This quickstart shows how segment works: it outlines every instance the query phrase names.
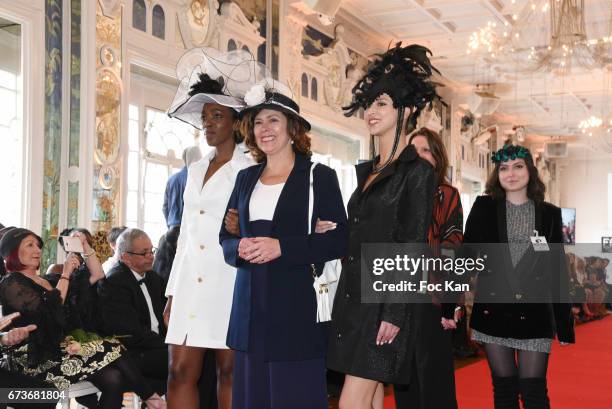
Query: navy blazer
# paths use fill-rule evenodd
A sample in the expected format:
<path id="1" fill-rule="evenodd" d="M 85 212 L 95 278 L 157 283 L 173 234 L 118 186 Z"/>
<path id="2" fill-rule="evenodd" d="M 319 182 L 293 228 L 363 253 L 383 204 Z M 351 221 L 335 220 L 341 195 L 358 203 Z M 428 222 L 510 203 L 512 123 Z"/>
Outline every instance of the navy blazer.
<path id="1" fill-rule="evenodd" d="M 320 164 L 314 170 L 313 182 L 314 194 L 313 216 L 311 222 L 312 234 L 308 235 L 307 223 L 310 168 L 312 163 L 306 155 L 296 154 L 294 166 L 282 190 L 272 220 L 272 236 L 280 241 L 281 256 L 269 263 L 268 297 L 268 310 L 270 314 L 266 320 L 266 358 L 271 361 L 301 360 L 324 357 L 326 353 L 327 335 L 327 324 L 316 324 L 316 298 L 313 287 L 313 278 L 310 265 L 344 257 L 347 247 L 347 218 L 335 170 Z M 227 264 L 238 267 L 226 345 L 236 350 L 248 351 L 251 301 L 251 264 L 237 256 L 240 238 L 232 235 L 221 225 L 220 240 Z M 265 161 L 239 172 L 227 207 L 238 209 L 241 237 L 252 237 L 249 227 L 249 205 L 252 192 L 266 165 Z M 329 220 L 337 223 L 336 229 L 322 234 L 313 233 L 317 217 L 323 220 Z"/>

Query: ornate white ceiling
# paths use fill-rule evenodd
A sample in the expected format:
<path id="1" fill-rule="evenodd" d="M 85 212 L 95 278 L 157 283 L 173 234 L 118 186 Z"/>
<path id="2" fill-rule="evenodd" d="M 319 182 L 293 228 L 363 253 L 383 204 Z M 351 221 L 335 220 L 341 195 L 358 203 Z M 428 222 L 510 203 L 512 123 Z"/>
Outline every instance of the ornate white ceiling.
<path id="1" fill-rule="evenodd" d="M 339 15 L 349 14 L 380 37 L 377 41 L 403 41 L 407 43 L 420 43 L 430 48 L 434 56 L 433 61 L 454 90 L 467 95 L 472 91 L 475 84 L 484 83 L 498 83 L 495 93 L 502 99 L 496 120 L 525 126 L 531 137 L 565 136 L 576 135 L 578 122 L 590 115 L 599 115 L 611 106 L 612 66 L 607 70 L 596 70 L 559 77 L 540 73 L 527 75 L 498 73 L 485 63 L 466 53 L 468 41 L 470 34 L 490 21 L 501 25 L 514 23 L 512 15 L 519 15 L 528 0 L 489 0 L 343 0 Z M 612 0 L 586 0 L 586 19 L 587 31 L 592 27 L 610 27 L 612 11 Z"/>

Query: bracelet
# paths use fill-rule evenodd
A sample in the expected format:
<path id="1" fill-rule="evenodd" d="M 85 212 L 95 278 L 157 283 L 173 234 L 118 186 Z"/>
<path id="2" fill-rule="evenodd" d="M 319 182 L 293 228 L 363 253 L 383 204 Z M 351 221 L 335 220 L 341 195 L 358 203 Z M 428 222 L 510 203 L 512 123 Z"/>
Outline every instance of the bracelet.
<path id="1" fill-rule="evenodd" d="M 95 250 L 92 249 L 90 253 L 82 253 L 83 258 L 86 259 L 90 257 L 96 255 Z"/>
<path id="2" fill-rule="evenodd" d="M 68 281 L 69 281 L 69 278 L 65 277 L 66 276 L 61 275 L 59 279 L 60 280 L 64 279 Z"/>

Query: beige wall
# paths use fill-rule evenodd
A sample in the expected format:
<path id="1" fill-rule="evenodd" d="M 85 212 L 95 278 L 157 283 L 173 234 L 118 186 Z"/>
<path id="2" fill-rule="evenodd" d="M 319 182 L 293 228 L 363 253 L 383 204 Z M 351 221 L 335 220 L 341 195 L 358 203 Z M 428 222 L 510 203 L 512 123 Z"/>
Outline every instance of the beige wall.
<path id="1" fill-rule="evenodd" d="M 561 165 L 560 176 L 560 206 L 565 207 L 576 208 L 576 243 L 600 243 L 602 236 L 612 235 L 612 216 L 610 212 L 610 193 L 608 185 L 608 174 L 612 174 L 612 159 L 601 159 L 589 161 L 585 160 L 567 161 Z"/>

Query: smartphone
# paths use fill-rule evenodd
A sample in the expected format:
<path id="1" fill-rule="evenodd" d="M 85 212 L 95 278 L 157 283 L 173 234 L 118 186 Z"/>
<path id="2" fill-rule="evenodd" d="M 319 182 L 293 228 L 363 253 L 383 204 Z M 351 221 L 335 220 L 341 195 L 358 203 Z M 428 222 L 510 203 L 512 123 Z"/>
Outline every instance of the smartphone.
<path id="1" fill-rule="evenodd" d="M 84 251 L 81 240 L 77 237 L 67 236 L 62 236 L 63 241 L 64 249 L 67 252 L 79 253 L 83 253 Z"/>

